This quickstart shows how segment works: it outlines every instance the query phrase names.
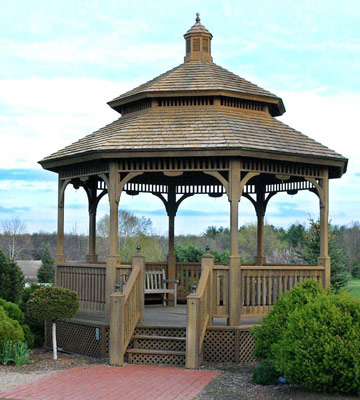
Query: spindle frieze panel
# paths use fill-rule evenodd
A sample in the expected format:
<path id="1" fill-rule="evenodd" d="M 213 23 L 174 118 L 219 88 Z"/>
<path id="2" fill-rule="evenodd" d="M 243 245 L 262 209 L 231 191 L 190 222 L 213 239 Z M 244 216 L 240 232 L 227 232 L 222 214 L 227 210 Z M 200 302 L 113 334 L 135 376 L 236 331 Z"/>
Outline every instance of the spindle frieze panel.
<path id="1" fill-rule="evenodd" d="M 63 167 L 59 173 L 61 180 L 84 176 L 88 176 L 95 175 L 103 173 L 107 173 L 109 169 L 108 162 L 103 160 L 98 160 L 79 164 L 75 164 L 67 167 Z"/>

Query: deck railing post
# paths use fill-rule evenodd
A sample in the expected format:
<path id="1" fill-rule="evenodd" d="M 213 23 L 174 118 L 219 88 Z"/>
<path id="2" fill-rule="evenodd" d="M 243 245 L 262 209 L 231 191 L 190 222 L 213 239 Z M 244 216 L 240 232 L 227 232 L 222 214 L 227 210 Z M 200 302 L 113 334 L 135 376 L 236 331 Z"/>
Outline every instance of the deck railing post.
<path id="1" fill-rule="evenodd" d="M 199 358 L 200 334 L 200 298 L 190 297 L 192 298 L 188 298 L 187 305 L 187 320 L 186 343 L 186 368 L 193 369 L 199 368 L 200 361 Z"/>
<path id="2" fill-rule="evenodd" d="M 209 294 L 208 298 L 209 306 L 209 320 L 208 325 L 212 325 L 212 319 L 214 299 L 214 289 L 213 291 L 214 285 L 213 271 L 214 265 L 214 257 L 211 253 L 207 253 L 202 256 L 201 261 L 201 270 L 203 273 L 206 269 L 210 269 L 209 282 Z M 207 250 L 209 250 L 208 247 Z"/>
<path id="3" fill-rule="evenodd" d="M 240 269 L 241 267 L 241 261 L 240 256 L 230 256 L 229 259 L 229 326 L 236 326 L 240 325 L 241 298 L 240 294 L 241 282 L 240 283 L 241 273 Z"/>
<path id="4" fill-rule="evenodd" d="M 110 297 L 110 332 L 109 355 L 109 362 L 111 365 L 120 366 L 124 364 L 124 320 L 123 322 L 124 315 L 124 311 L 125 295 L 121 293 L 115 292 Z"/>
<path id="5" fill-rule="evenodd" d="M 144 305 L 145 299 L 144 295 L 145 289 L 145 261 L 144 257 L 139 254 L 136 254 L 132 259 L 132 266 L 133 270 L 136 266 L 138 266 L 140 270 L 139 283 L 140 287 L 138 295 L 139 313 L 139 322 L 143 322 L 144 318 Z"/>

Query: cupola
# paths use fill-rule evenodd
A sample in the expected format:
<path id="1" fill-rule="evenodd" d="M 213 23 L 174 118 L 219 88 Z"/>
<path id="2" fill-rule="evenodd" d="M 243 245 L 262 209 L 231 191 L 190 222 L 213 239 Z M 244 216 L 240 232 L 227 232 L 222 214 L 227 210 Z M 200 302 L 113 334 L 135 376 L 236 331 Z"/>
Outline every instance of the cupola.
<path id="1" fill-rule="evenodd" d="M 211 54 L 211 45 L 212 35 L 200 22 L 200 16 L 198 12 L 196 15 L 196 22 L 184 35 L 185 40 L 186 44 L 186 54 L 184 60 L 185 62 L 194 61 L 202 61 L 212 63 L 213 61 Z"/>

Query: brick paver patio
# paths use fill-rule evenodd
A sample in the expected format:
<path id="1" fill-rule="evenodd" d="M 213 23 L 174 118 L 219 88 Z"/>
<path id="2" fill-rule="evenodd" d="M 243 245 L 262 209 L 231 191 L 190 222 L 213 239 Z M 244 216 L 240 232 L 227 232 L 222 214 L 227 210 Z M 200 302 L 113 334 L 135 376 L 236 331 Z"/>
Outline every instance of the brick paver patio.
<path id="1" fill-rule="evenodd" d="M 63 371 L 30 384 L 22 385 L 7 392 L 0 393 L 0 398 L 22 400 L 125 400 L 191 400 L 219 373 L 217 371 L 197 370 L 188 370 L 174 367 L 142 365 L 127 365 L 123 367 L 113 367 L 104 365 L 81 367 Z"/>

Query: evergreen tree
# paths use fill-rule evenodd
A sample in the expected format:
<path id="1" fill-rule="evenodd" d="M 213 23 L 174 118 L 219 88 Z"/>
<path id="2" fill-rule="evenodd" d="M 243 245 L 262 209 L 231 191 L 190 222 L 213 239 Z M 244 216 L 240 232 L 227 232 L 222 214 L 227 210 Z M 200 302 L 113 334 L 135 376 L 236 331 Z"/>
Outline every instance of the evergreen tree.
<path id="1" fill-rule="evenodd" d="M 39 283 L 53 283 L 54 281 L 54 260 L 51 255 L 50 250 L 50 246 L 47 244 L 43 253 L 41 261 L 42 263 L 37 273 L 37 278 Z"/>
<path id="2" fill-rule="evenodd" d="M 6 257 L 0 249 L 0 298 L 4 299 L 4 300 L 18 304 L 21 299 L 24 287 L 24 276 L 21 270 L 16 263 L 16 262 Z"/>
<path id="3" fill-rule="evenodd" d="M 336 242 L 336 232 L 330 224 L 329 227 L 329 257 L 331 257 L 331 286 L 334 291 L 338 292 L 339 290 L 347 285 L 350 277 L 346 269 L 345 261 L 345 257 L 341 248 L 337 247 Z M 309 229 L 305 232 L 301 250 L 296 250 L 295 252 L 300 259 L 311 265 L 317 265 L 317 261 L 320 254 L 320 222 L 312 219 L 309 219 L 310 225 Z"/>

